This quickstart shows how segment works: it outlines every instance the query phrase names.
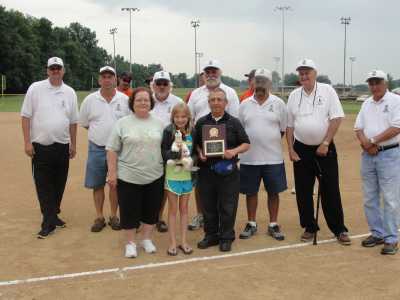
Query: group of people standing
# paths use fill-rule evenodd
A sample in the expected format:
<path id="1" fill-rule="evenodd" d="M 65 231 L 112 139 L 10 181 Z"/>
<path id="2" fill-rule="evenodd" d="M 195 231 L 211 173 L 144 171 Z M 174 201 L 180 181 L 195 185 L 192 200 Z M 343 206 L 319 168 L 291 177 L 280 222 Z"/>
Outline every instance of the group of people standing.
<path id="1" fill-rule="evenodd" d="M 259 187 L 262 179 L 267 195 L 269 218 L 267 234 L 281 242 L 285 237 L 278 222 L 279 194 L 287 189 L 282 140 L 286 133 L 289 155 L 293 165 L 297 204 L 303 233 L 300 238 L 303 242 L 310 242 L 319 228 L 314 216 L 313 194 L 315 179 L 319 180 L 322 209 L 329 228 L 340 244 L 350 245 L 351 241 L 345 225 L 339 185 L 338 163 L 334 137 L 344 116 L 342 106 L 334 89 L 329 85 L 316 82 L 317 68 L 311 59 L 301 60 L 296 67 L 301 85 L 290 94 L 287 104 L 272 93 L 272 76 L 269 70 L 261 68 L 248 73 L 251 89 L 241 102 L 235 91 L 221 82 L 222 68 L 219 61 L 211 60 L 206 63 L 202 75 L 205 84 L 192 91 L 185 101 L 172 94 L 172 83 L 168 71 L 159 71 L 154 74 L 150 87 L 130 88 L 131 74 L 122 73 L 116 90 L 117 73 L 108 65 L 99 70 L 99 90 L 87 96 L 82 103 L 79 112 L 76 93 L 63 82 L 64 68 L 62 59 L 54 57 L 48 60 L 47 69 L 48 79 L 33 83 L 29 88 L 21 110 L 25 152 L 32 160 L 32 172 L 43 217 L 39 238 L 45 238 L 58 227 L 65 227 L 65 222 L 59 217 L 61 201 L 67 179 L 69 162 L 76 154 L 77 123 L 88 130 L 88 157 L 86 165 L 85 187 L 93 190 L 96 218 L 91 228 L 91 232 L 99 232 L 109 224 L 113 230 L 123 230 L 126 240 L 125 257 L 137 257 L 139 246 L 149 253 L 157 252 L 152 236 L 155 225 L 160 232 L 169 232 L 168 255 L 175 256 L 180 251 L 187 255 L 194 252 L 187 239 L 187 229 L 197 229 L 204 226 L 204 238 L 196 245 L 201 250 L 218 244 L 220 251 L 230 251 L 236 236 L 234 228 L 240 192 L 246 196 L 248 220 L 238 238 L 247 239 L 257 232 L 256 216 Z M 362 172 L 365 210 L 372 235 L 361 243 L 368 248 L 383 243 L 382 254 L 396 254 L 400 188 L 400 175 L 386 166 L 399 161 L 400 98 L 387 91 L 386 76 L 382 71 L 372 71 L 367 80 L 373 95 L 363 105 L 356 122 L 355 129 L 363 149 Z M 204 148 L 204 129 L 211 127 L 224 128 L 224 149 L 220 155 L 208 155 Z M 195 193 L 197 214 L 189 225 L 188 204 L 193 188 Z M 108 182 L 111 215 L 107 221 L 104 216 L 105 188 Z M 168 200 L 168 224 L 161 218 Z M 177 242 L 177 216 L 179 210 L 180 243 Z M 380 193 L 384 200 L 383 214 L 380 207 Z"/>

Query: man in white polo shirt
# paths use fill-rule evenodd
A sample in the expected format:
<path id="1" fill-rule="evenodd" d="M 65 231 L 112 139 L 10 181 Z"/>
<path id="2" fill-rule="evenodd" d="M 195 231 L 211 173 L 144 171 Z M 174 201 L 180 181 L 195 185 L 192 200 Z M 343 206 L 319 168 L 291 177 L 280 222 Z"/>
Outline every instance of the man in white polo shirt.
<path id="1" fill-rule="evenodd" d="M 380 244 L 384 244 L 380 254 L 395 254 L 398 250 L 398 235 L 400 204 L 400 173 L 398 169 L 400 165 L 400 96 L 393 94 L 387 90 L 387 76 L 382 70 L 373 70 L 368 75 L 367 80 L 372 96 L 364 102 L 357 117 L 354 128 L 363 151 L 362 156 L 361 171 L 364 199 L 364 211 L 372 234 L 362 241 L 362 247 L 373 247 Z M 381 195 L 383 199 L 383 207 L 381 207 Z"/>
<path id="2" fill-rule="evenodd" d="M 79 119 L 80 125 L 88 130 L 88 137 L 89 141 L 88 152 L 88 157 L 86 166 L 85 187 L 93 190 L 93 196 L 97 216 L 91 228 L 91 232 L 100 232 L 106 225 L 103 210 L 105 195 L 105 188 L 107 172 L 106 152 L 105 147 L 114 124 L 118 119 L 129 114 L 128 97 L 115 89 L 116 79 L 116 72 L 111 66 L 105 66 L 100 69 L 99 74 L 99 81 L 100 89 L 97 91 L 88 95 L 84 100 L 81 106 Z M 116 189 L 109 189 L 110 212 L 111 214 L 108 223 L 113 230 L 120 230 L 119 220 L 117 216 L 118 204 Z"/>
<path id="3" fill-rule="evenodd" d="M 240 192 L 246 195 L 246 199 L 248 216 L 248 221 L 244 230 L 239 236 L 242 240 L 249 238 L 256 233 L 257 229 L 256 217 L 256 213 L 258 201 L 258 191 L 262 179 L 268 195 L 268 208 L 270 221 L 268 227 L 268 234 L 277 240 L 284 240 L 284 236 L 277 221 L 279 206 L 279 193 L 287 189 L 286 174 L 283 160 L 282 137 L 286 131 L 287 121 L 287 114 L 286 105 L 283 100 L 274 95 L 270 94 L 272 86 L 272 75 L 270 71 L 266 69 L 258 69 L 253 72 L 254 76 L 254 94 L 241 103 L 239 109 L 239 119 L 249 137 L 252 146 L 250 150 L 240 155 Z"/>
<path id="4" fill-rule="evenodd" d="M 154 107 L 151 111 L 152 115 L 160 119 L 166 128 L 171 122 L 171 112 L 173 107 L 177 104 L 184 101 L 171 93 L 172 87 L 172 83 L 170 77 L 169 72 L 165 71 L 159 71 L 154 74 L 153 79 L 154 102 L 155 101 Z M 162 220 L 163 213 L 167 198 L 165 193 L 161 206 L 159 220 L 156 225 L 157 230 L 160 232 L 168 232 L 168 227 L 165 221 Z"/>
<path id="5" fill-rule="evenodd" d="M 344 117 L 344 113 L 339 99 L 335 91 L 330 85 L 316 82 L 317 70 L 315 63 L 309 59 L 303 59 L 297 64 L 297 69 L 301 86 L 293 91 L 289 97 L 287 106 L 288 110 L 288 117 L 287 140 L 290 159 L 293 161 L 294 176 L 297 202 L 301 225 L 305 230 L 301 237 L 302 241 L 307 242 L 312 240 L 315 233 L 319 228 L 314 217 L 313 190 L 316 177 L 320 178 L 321 202 L 323 211 L 328 227 L 334 234 L 340 244 L 347 245 L 351 244 L 347 229 L 344 224 L 344 219 L 339 186 L 337 153 L 333 139 Z"/>
<path id="6" fill-rule="evenodd" d="M 196 123 L 198 119 L 210 113 L 209 102 L 208 104 L 209 93 L 217 88 L 224 89 L 228 103 L 226 109 L 229 114 L 235 117 L 238 117 L 239 107 L 239 99 L 236 91 L 232 88 L 221 82 L 222 70 L 221 64 L 218 60 L 212 59 L 206 62 L 206 64 L 203 69 L 206 84 L 192 91 L 188 101 L 188 105 L 191 112 L 194 123 Z M 197 188 L 195 188 L 197 215 L 192 218 L 191 224 L 188 225 L 189 230 L 196 230 L 203 226 L 203 217 L 199 192 Z M 194 186 L 196 183 L 196 177 L 194 180 Z"/>
<path id="7" fill-rule="evenodd" d="M 64 66 L 62 59 L 55 57 L 48 59 L 47 70 L 48 79 L 33 83 L 28 90 L 21 109 L 22 125 L 25 148 L 25 152 L 32 160 L 32 171 L 42 215 L 42 223 L 38 238 L 44 239 L 58 227 L 65 227 L 65 222 L 58 217 L 61 203 L 68 175 L 69 161 L 76 155 L 76 139 L 78 116 L 77 96 L 74 90 L 63 82 Z"/>

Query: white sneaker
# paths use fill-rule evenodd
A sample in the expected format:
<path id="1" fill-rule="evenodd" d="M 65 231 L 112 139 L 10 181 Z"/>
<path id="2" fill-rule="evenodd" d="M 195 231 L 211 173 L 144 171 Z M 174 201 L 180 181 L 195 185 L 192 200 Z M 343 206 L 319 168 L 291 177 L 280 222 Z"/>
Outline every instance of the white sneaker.
<path id="1" fill-rule="evenodd" d="M 146 239 L 141 241 L 141 245 L 147 254 L 148 253 L 155 253 L 157 249 L 156 248 L 152 241 L 150 239 Z"/>
<path id="2" fill-rule="evenodd" d="M 296 191 L 294 187 L 293 187 L 291 191 L 291 194 L 296 194 Z"/>
<path id="3" fill-rule="evenodd" d="M 125 257 L 130 258 L 136 258 L 137 256 L 137 248 L 135 243 L 131 242 L 129 242 L 125 247 Z"/>

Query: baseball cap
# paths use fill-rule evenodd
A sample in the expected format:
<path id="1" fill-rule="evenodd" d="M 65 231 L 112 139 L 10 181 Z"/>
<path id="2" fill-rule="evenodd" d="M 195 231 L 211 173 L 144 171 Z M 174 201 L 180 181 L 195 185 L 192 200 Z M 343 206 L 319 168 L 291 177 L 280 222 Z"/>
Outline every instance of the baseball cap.
<path id="1" fill-rule="evenodd" d="M 267 79 L 272 80 L 272 75 L 271 71 L 267 70 L 269 69 L 262 68 L 260 68 L 256 70 L 254 74 L 254 77 L 263 77 Z"/>
<path id="2" fill-rule="evenodd" d="M 171 81 L 170 77 L 169 72 L 163 71 L 159 71 L 154 74 L 153 79 L 154 82 L 158 80 L 164 80 Z"/>
<path id="3" fill-rule="evenodd" d="M 315 70 L 317 70 L 316 64 L 315 64 L 313 60 L 305 58 L 298 62 L 296 69 L 297 72 L 300 68 L 307 68 Z"/>
<path id="4" fill-rule="evenodd" d="M 371 79 L 382 79 L 386 81 L 387 81 L 387 74 L 381 70 L 372 70 L 372 71 L 368 73 L 366 81 L 367 82 Z"/>
<path id="5" fill-rule="evenodd" d="M 63 60 L 61 58 L 57 57 L 52 57 L 48 59 L 47 67 L 49 68 L 50 67 L 54 65 L 58 65 L 59 66 L 64 67 Z"/>
<path id="6" fill-rule="evenodd" d="M 221 70 L 222 69 L 222 65 L 221 65 L 220 61 L 219 61 L 215 59 L 210 59 L 212 60 L 208 60 L 205 65 L 203 69 L 204 70 L 206 70 L 208 68 L 213 68 Z"/>
<path id="7" fill-rule="evenodd" d="M 114 75 L 116 75 L 116 73 L 114 69 L 115 68 L 113 68 L 109 66 L 105 66 L 101 68 L 100 67 L 99 74 L 108 73 L 106 72 L 111 73 Z"/>
<path id="8" fill-rule="evenodd" d="M 244 75 L 244 76 L 249 78 L 250 79 L 254 77 L 256 70 L 257 69 L 252 69 L 249 73 L 245 74 Z"/>

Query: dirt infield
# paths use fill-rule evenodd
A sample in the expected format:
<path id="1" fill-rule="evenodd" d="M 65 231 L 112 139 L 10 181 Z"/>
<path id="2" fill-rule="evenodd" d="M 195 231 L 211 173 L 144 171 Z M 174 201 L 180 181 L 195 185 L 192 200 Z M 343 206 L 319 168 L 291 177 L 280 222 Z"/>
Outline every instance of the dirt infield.
<path id="1" fill-rule="evenodd" d="M 278 242 L 266 236 L 266 201 L 260 201 L 258 212 L 259 233 L 249 241 L 235 240 L 232 254 L 287 245 L 293 245 L 238 256 L 201 260 L 200 257 L 210 257 L 222 254 L 215 248 L 195 251 L 190 257 L 181 254 L 173 259 L 166 255 L 168 235 L 157 233 L 154 239 L 159 251 L 154 256 L 140 252 L 138 259 L 130 260 L 123 258 L 123 240 L 120 232 L 114 232 L 108 227 L 101 233 L 90 233 L 90 227 L 95 215 L 90 191 L 83 188 L 84 169 L 87 147 L 86 132 L 80 128 L 78 138 L 78 156 L 71 163 L 70 174 L 62 206 L 62 215 L 69 227 L 59 230 L 47 240 L 38 240 L 35 235 L 40 225 L 40 212 L 30 172 L 30 161 L 24 154 L 18 113 L 0 113 L 1 140 L 0 163 L 1 168 L 0 221 L 0 299 L 213 299 L 400 299 L 400 256 L 380 256 L 378 248 L 367 249 L 360 247 L 360 239 L 354 239 L 352 247 L 344 247 L 334 242 L 326 243 L 316 246 L 304 246 L 298 242 L 302 231 L 298 222 L 298 215 L 294 196 L 288 191 L 282 194 L 279 220 L 286 235 L 286 241 Z M 344 122 L 336 140 L 340 163 L 340 179 L 346 224 L 352 235 L 365 234 L 368 230 L 362 208 L 359 171 L 359 147 L 355 140 L 352 128 L 355 116 L 351 115 Z M 47 279 L 30 283 L 22 282 L 12 285 L 4 285 L 6 281 L 85 272 L 98 270 L 112 270 L 101 274 L 82 274 L 74 278 Z M 245 202 L 241 195 L 236 226 L 237 233 L 242 229 L 246 218 Z M 326 240 L 333 238 L 323 220 L 319 239 Z M 201 231 L 189 232 L 189 240 L 193 247 L 202 236 Z M 292 165 L 286 163 L 289 186 L 292 186 Z M 123 269 L 123 267 L 145 265 L 150 263 L 161 263 L 141 269 Z M 182 261 L 197 256 L 199 261 Z M 193 202 L 190 210 L 194 211 Z"/>

